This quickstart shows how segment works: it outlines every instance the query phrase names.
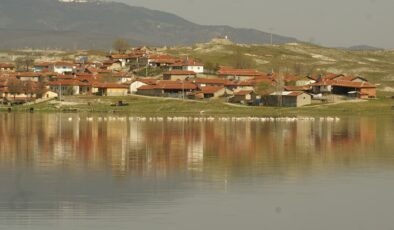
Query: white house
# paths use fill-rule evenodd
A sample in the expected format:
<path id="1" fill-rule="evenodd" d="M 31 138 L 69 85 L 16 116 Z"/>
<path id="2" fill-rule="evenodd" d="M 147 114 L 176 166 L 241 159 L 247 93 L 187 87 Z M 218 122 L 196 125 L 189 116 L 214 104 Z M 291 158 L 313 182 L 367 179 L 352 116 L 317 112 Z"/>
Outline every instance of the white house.
<path id="1" fill-rule="evenodd" d="M 186 59 L 186 60 L 175 63 L 171 65 L 170 66 L 170 70 L 177 70 L 188 71 L 192 71 L 198 74 L 204 73 L 204 65 L 191 59 Z"/>
<path id="2" fill-rule="evenodd" d="M 55 72 L 61 74 L 72 73 L 75 69 L 75 68 L 74 64 L 66 62 L 57 62 L 50 65 L 50 71 Z"/>

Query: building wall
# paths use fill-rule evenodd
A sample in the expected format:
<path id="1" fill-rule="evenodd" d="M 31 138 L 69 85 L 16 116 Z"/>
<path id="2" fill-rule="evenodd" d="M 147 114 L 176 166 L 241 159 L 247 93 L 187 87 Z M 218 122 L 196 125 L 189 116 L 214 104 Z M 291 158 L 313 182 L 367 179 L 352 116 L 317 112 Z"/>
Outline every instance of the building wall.
<path id="1" fill-rule="evenodd" d="M 129 90 L 131 94 L 136 94 L 138 90 L 139 87 L 147 85 L 147 84 L 144 83 L 139 81 L 137 81 L 133 82 L 131 85 L 130 83 Z"/>
<path id="2" fill-rule="evenodd" d="M 163 80 L 172 80 L 174 81 L 179 80 L 183 81 L 189 78 L 193 78 L 195 76 L 193 75 L 174 75 L 167 74 L 163 75 Z"/>
<path id="3" fill-rule="evenodd" d="M 302 94 L 298 96 L 297 97 L 297 103 L 296 107 L 301 107 L 306 105 L 310 105 L 312 103 L 312 99 L 311 95 L 307 94 Z"/>
<path id="4" fill-rule="evenodd" d="M 128 93 L 128 89 L 122 88 L 109 88 L 105 90 L 105 95 L 108 96 L 126 96 Z"/>
<path id="5" fill-rule="evenodd" d="M 68 72 L 73 72 L 73 68 L 72 67 L 60 66 L 54 66 L 50 69 L 54 72 L 61 74 L 70 73 Z"/>
<path id="6" fill-rule="evenodd" d="M 368 94 L 369 98 L 376 98 L 376 88 L 361 88 L 359 92 L 361 93 L 359 94 Z"/>
<path id="7" fill-rule="evenodd" d="M 204 73 L 204 67 L 202 66 L 185 66 L 184 65 L 183 70 L 188 71 L 192 71 L 196 73 Z"/>

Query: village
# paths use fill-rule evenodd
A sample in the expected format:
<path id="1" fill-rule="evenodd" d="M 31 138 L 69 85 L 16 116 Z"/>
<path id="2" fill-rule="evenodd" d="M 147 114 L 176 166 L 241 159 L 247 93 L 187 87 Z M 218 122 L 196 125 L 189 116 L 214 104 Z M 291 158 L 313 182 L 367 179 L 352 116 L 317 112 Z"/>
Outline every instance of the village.
<path id="1" fill-rule="evenodd" d="M 220 100 L 227 103 L 257 106 L 300 107 L 315 104 L 322 104 L 356 100 L 372 99 L 376 98 L 376 86 L 361 76 L 350 76 L 345 74 L 329 73 L 304 76 L 288 73 L 266 73 L 253 69 L 242 69 L 229 66 L 223 66 L 207 67 L 203 60 L 197 60 L 188 56 L 178 57 L 153 51 L 145 47 L 140 47 L 121 52 L 108 54 L 103 61 L 91 60 L 89 56 L 77 57 L 73 60 L 63 60 L 45 61 L 24 59 L 18 62 L 0 63 L 0 103 L 9 106 L 33 102 L 41 102 L 55 99 L 60 101 L 64 98 L 69 96 L 92 95 L 109 97 L 114 96 L 121 97 L 131 95 L 154 97 L 177 98 L 183 100 Z"/>

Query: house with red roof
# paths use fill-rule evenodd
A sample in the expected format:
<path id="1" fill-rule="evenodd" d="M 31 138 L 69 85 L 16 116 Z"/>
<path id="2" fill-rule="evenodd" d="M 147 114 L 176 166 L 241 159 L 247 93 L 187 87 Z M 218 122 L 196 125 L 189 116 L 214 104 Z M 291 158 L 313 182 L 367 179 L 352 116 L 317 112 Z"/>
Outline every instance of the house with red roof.
<path id="1" fill-rule="evenodd" d="M 14 64 L 6 63 L 0 63 L 0 71 L 12 72 L 15 71 L 15 67 Z"/>
<path id="2" fill-rule="evenodd" d="M 194 98 L 202 99 L 217 98 L 225 96 L 227 92 L 225 87 L 223 86 L 206 86 L 201 88 L 200 89 L 200 90 L 194 94 Z"/>
<path id="3" fill-rule="evenodd" d="M 127 95 L 129 91 L 129 87 L 127 84 L 109 83 L 97 83 L 92 86 L 97 89 L 97 95 L 102 96 L 125 96 Z"/>
<path id="4" fill-rule="evenodd" d="M 159 81 L 155 84 L 142 86 L 137 89 L 137 94 L 149 96 L 170 97 L 180 98 L 184 97 L 188 94 L 193 93 L 197 90 L 197 86 L 193 83 L 188 81 Z"/>
<path id="5" fill-rule="evenodd" d="M 223 67 L 219 69 L 218 73 L 217 73 L 219 77 L 229 80 L 236 80 L 240 81 L 251 80 L 255 79 L 256 77 L 267 76 L 267 74 L 260 72 L 256 70 L 250 69 L 236 69 L 229 67 Z"/>
<path id="6" fill-rule="evenodd" d="M 204 73 L 204 65 L 200 62 L 196 61 L 192 59 L 186 58 L 186 59 L 178 61 L 175 63 L 170 65 L 170 70 L 177 70 L 188 71 L 192 71 L 198 74 Z"/>

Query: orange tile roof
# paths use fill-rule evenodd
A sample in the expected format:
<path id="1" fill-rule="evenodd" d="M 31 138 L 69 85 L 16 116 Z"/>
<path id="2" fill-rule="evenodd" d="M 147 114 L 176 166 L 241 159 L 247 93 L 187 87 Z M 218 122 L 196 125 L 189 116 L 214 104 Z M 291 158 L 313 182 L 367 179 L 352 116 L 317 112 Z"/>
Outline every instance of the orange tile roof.
<path id="1" fill-rule="evenodd" d="M 222 86 L 205 86 L 207 87 L 202 87 L 201 90 L 202 93 L 207 94 L 212 94 L 224 89 L 224 87 Z"/>

